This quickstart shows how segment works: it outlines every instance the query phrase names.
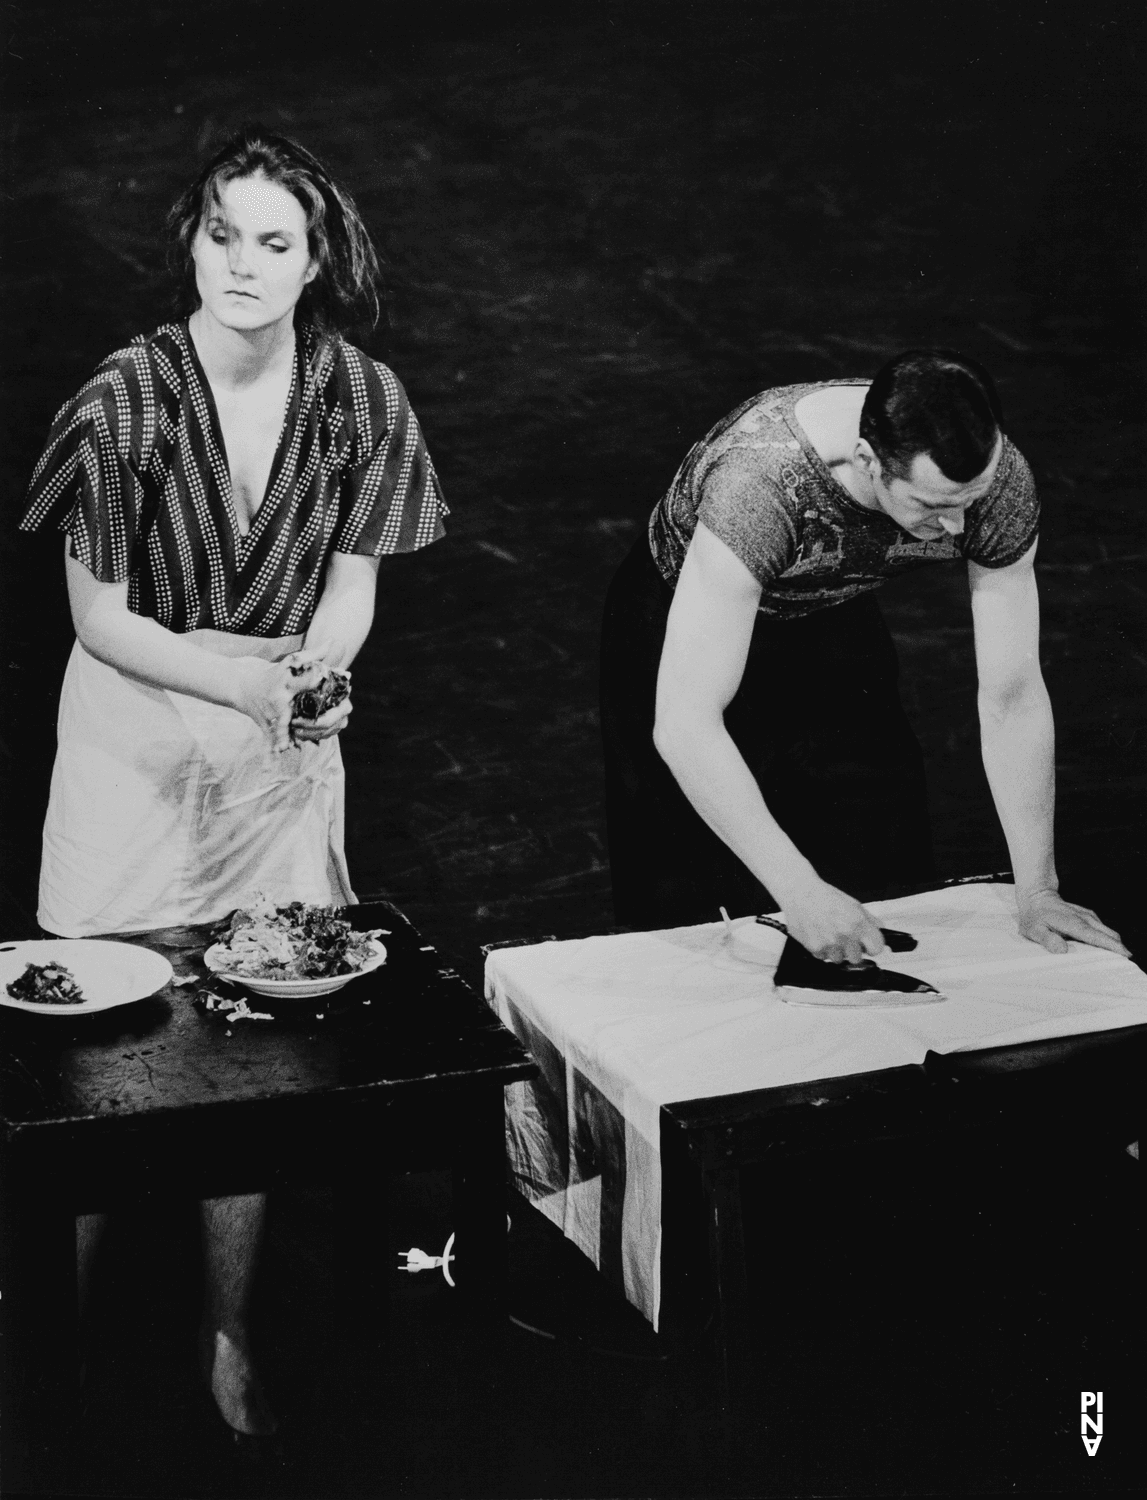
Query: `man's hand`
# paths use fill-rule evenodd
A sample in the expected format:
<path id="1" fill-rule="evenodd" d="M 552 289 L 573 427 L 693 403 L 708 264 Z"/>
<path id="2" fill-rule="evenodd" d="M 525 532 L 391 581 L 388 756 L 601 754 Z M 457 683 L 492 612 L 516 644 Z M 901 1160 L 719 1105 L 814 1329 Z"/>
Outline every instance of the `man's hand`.
<path id="1" fill-rule="evenodd" d="M 876 955 L 883 951 L 885 944 L 880 928 L 859 902 L 826 882 L 816 879 L 814 883 L 794 892 L 786 892 L 782 905 L 789 934 L 817 958 L 832 963 L 858 963 L 867 955 Z"/>
<path id="2" fill-rule="evenodd" d="M 1042 890 L 1018 900 L 1019 930 L 1022 936 L 1041 945 L 1049 952 L 1059 954 L 1068 952 L 1067 938 L 1102 948 L 1124 956 L 1131 956 L 1116 931 L 1103 923 L 1092 910 L 1064 900 L 1055 890 Z"/>

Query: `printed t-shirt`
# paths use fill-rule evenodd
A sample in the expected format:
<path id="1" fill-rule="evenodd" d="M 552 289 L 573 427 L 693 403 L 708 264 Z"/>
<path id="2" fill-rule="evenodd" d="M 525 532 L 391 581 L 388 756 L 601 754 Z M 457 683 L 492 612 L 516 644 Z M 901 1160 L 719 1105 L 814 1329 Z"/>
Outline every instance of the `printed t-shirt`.
<path id="1" fill-rule="evenodd" d="M 201 629 L 276 638 L 305 632 L 314 612 L 327 561 L 333 551 L 373 556 L 416 550 L 441 537 L 447 508 L 418 423 L 394 373 L 336 335 L 322 340 L 306 325 L 298 328 L 291 388 L 266 493 L 245 536 L 240 534 L 231 498 L 230 477 L 215 405 L 186 324 L 173 322 L 105 358 L 90 381 L 58 412 L 32 479 L 22 529 L 30 532 L 51 518 L 71 537 L 74 554 L 101 582 L 129 582 L 128 607 L 179 634 Z"/>
<path id="2" fill-rule="evenodd" d="M 964 558 L 987 568 L 1001 568 L 1019 559 L 1036 540 L 1040 509 L 1034 480 L 1025 458 L 1006 437 L 990 491 L 967 508 L 963 534 L 925 542 L 912 536 L 882 511 L 863 508 L 833 476 L 796 419 L 794 406 L 805 396 L 826 386 L 862 384 L 854 381 L 834 381 L 773 388 L 753 397 L 716 425 L 687 455 L 668 491 L 652 512 L 649 527 L 650 550 L 664 579 L 674 585 L 698 520 L 727 544 L 762 585 L 760 612 L 775 619 L 791 619 L 840 603 L 874 589 L 901 572 L 933 562 Z"/>

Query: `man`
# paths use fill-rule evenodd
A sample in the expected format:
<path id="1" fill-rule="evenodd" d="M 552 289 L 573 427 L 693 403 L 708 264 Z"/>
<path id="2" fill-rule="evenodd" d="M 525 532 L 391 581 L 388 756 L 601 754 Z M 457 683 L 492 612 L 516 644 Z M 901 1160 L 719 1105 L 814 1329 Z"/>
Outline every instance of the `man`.
<path id="1" fill-rule="evenodd" d="M 930 878 L 933 872 L 921 753 L 898 700 L 895 651 L 872 592 L 904 569 L 964 557 L 972 598 L 983 760 L 1012 860 L 1020 931 L 1052 952 L 1066 952 L 1066 937 L 1125 953 L 1118 935 L 1093 913 L 1060 897 L 1053 853 L 1054 730 L 1038 656 L 1038 603 L 1034 569 L 1039 505 L 1028 464 L 1003 433 L 1000 401 L 989 374 L 976 362 L 939 349 L 906 351 L 889 362 L 871 382 L 837 381 L 769 389 L 729 415 L 692 449 L 610 588 L 603 636 L 602 695 L 611 866 L 618 919 L 644 926 L 712 920 L 719 906 L 747 912 L 778 902 L 793 936 L 824 961 L 853 962 L 884 947 L 877 923 L 842 886 L 871 891 Z"/>

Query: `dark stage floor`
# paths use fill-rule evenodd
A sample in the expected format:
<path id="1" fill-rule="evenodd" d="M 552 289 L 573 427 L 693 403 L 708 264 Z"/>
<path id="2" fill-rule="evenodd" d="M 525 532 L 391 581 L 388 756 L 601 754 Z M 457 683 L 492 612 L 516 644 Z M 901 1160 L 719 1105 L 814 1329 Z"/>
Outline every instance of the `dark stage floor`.
<path id="1" fill-rule="evenodd" d="M 1142 55 L 1137 6 L 846 3 L 541 5 L 397 6 L 382 0 L 361 15 L 262 0 L 185 6 L 88 2 L 9 6 L 4 150 L 3 611 L 5 828 L 0 879 L 4 931 L 30 922 L 59 682 L 71 642 L 57 538 L 17 539 L 13 522 L 51 415 L 105 354 L 168 315 L 158 224 L 199 157 L 250 118 L 299 136 L 343 177 L 375 226 L 389 266 L 390 327 L 370 344 L 408 386 L 453 508 L 447 541 L 384 567 L 376 631 L 355 667 L 355 722 L 346 735 L 349 864 L 359 893 L 386 893 L 477 982 L 480 943 L 611 925 L 596 709 L 596 637 L 605 584 L 690 444 L 735 404 L 767 385 L 870 372 L 899 347 L 945 342 L 983 359 L 999 380 L 1010 434 L 1032 463 L 1045 507 L 1039 566 L 1045 669 L 1059 725 L 1059 855 L 1065 889 L 1143 940 L 1143 856 L 1147 826 L 1147 550 L 1143 524 Z M 828 1263 L 782 1311 L 738 1470 L 715 1470 L 706 1414 L 647 1328 L 524 1206 L 514 1212 L 515 1314 L 558 1338 L 516 1328 L 501 1431 L 481 1437 L 451 1371 L 452 1307 L 439 1278 L 395 1279 L 390 1339 L 376 1361 L 347 1358 L 325 1312 L 330 1280 L 322 1203 L 287 1195 L 278 1203 L 263 1308 L 291 1462 L 270 1476 L 241 1473 L 216 1447 L 190 1362 L 192 1235 L 180 1216 L 107 1245 L 85 1482 L 103 1495 L 609 1495 L 1119 1492 L 1135 1476 L 1139 1307 L 1132 1298 L 1137 1166 L 1124 1156 L 1060 1178 L 1020 1214 L 1022 1167 L 969 1210 L 970 1285 L 912 1279 L 914 1301 L 889 1307 L 893 1222 L 915 1256 L 938 1221 L 876 1200 L 852 1205 L 842 1257 L 869 1265 L 884 1302 L 859 1285 L 855 1323 Z M 905 700 L 927 753 L 938 858 L 945 876 L 1007 865 L 978 757 L 970 618 L 962 575 L 940 567 L 907 577 L 881 596 L 901 653 Z M 449 1226 L 442 1182 L 419 1177 L 402 1184 L 395 1238 L 436 1251 Z M 1078 1392 L 1107 1382 L 1110 1438 L 1089 1465 L 1078 1438 Z"/>
<path id="2" fill-rule="evenodd" d="M 453 1296 L 437 1272 L 392 1277 L 389 1322 L 361 1348 L 335 1319 L 329 1271 L 329 1205 L 321 1194 L 276 1199 L 261 1306 L 264 1351 L 285 1434 L 280 1462 L 255 1471 L 231 1454 L 198 1380 L 193 1357 L 198 1273 L 193 1218 L 186 1210 L 120 1226 L 108 1243 L 93 1330 L 100 1347 L 83 1434 L 84 1478 L 91 1493 L 110 1496 L 586 1496 L 832 1496 L 1135 1493 L 1141 1469 L 1141 1185 L 1139 1165 L 1126 1156 L 1071 1164 L 1088 1191 L 1065 1196 L 1062 1161 L 1043 1161 L 1036 1147 L 1018 1160 L 980 1159 L 957 1168 L 907 1149 L 809 1168 L 749 1226 L 756 1303 L 751 1334 L 762 1356 L 728 1460 L 704 1367 L 675 1355 L 539 1214 L 515 1198 L 511 1205 L 511 1317 L 503 1368 L 480 1393 L 462 1387 L 457 1371 L 459 1330 Z M 399 1181 L 392 1248 L 440 1250 L 449 1226 L 448 1201 L 437 1176 Z M 1079 1440 L 1079 1388 L 1088 1379 L 1105 1391 L 1105 1437 L 1094 1462 Z"/>

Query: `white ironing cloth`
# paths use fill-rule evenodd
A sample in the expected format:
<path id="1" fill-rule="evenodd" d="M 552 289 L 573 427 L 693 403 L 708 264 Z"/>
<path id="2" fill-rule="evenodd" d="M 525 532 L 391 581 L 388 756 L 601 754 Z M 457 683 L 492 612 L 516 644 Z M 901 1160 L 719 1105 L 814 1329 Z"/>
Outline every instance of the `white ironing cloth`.
<path id="1" fill-rule="evenodd" d="M 731 936 L 722 923 L 498 949 L 486 958 L 486 999 L 535 1054 L 543 1076 L 507 1089 L 507 1136 L 512 1169 L 523 1192 L 600 1267 L 618 1279 L 630 1301 L 657 1327 L 660 1296 L 660 1107 L 666 1104 L 922 1063 L 926 1053 L 971 1050 L 1147 1023 L 1147 976 L 1130 960 L 1074 942 L 1066 955 L 1052 955 L 1018 935 L 1012 885 L 975 883 L 867 905 L 882 925 L 909 931 L 919 942 L 911 953 L 881 955 L 879 963 L 927 981 L 946 996 L 945 1002 L 885 1009 L 805 1008 L 784 1003 L 771 984 L 785 938 L 750 918 L 737 919 Z M 619 1224 L 620 1263 L 603 1266 L 608 1227 Z"/>

